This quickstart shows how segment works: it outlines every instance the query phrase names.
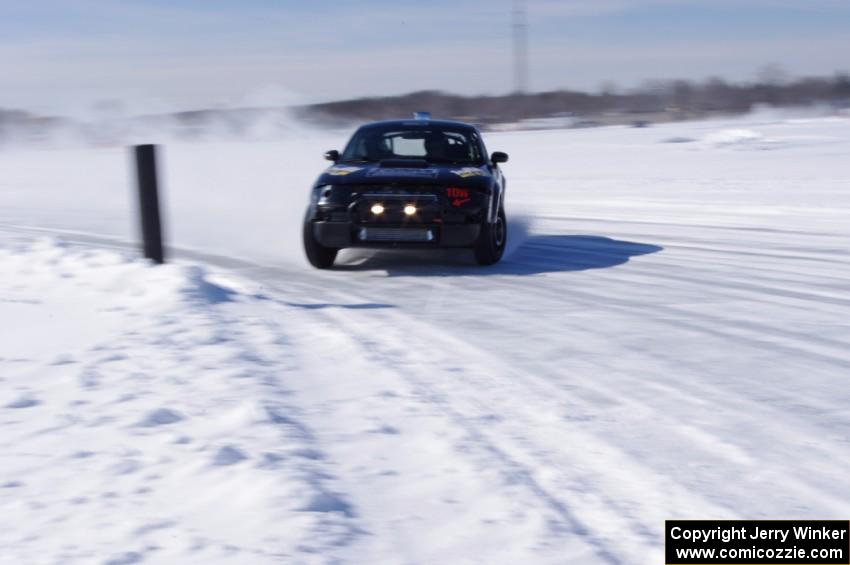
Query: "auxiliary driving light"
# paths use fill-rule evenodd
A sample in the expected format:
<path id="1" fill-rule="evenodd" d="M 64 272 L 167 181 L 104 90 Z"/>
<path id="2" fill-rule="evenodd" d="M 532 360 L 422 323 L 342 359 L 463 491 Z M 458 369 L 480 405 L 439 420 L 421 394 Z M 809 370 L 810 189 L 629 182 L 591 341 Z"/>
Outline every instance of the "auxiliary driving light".
<path id="1" fill-rule="evenodd" d="M 379 204 L 375 204 L 370 208 L 371 212 L 375 215 L 381 215 L 384 211 L 385 210 L 383 205 Z"/>
<path id="2" fill-rule="evenodd" d="M 416 206 L 412 205 L 413 204 L 409 204 L 404 206 L 403 210 L 406 216 L 411 216 L 415 214 L 416 214 L 417 210 Z"/>

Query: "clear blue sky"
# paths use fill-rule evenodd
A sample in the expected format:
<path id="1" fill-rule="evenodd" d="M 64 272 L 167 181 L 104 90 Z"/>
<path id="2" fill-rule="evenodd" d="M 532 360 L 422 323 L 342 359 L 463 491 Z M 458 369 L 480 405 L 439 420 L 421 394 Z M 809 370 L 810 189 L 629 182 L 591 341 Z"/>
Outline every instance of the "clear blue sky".
<path id="1" fill-rule="evenodd" d="M 0 0 L 0 106 L 52 111 L 117 98 L 158 109 L 319 101 L 366 95 L 396 94 L 419 89 L 439 89 L 463 93 L 503 93 L 511 90 L 511 0 L 327 0 L 318 2 L 282 0 Z M 763 64 L 778 63 L 794 76 L 850 70 L 850 0 L 528 0 L 532 90 L 571 88 L 596 90 L 607 80 L 627 88 L 647 79 L 724 77 L 734 80 L 750 79 Z"/>

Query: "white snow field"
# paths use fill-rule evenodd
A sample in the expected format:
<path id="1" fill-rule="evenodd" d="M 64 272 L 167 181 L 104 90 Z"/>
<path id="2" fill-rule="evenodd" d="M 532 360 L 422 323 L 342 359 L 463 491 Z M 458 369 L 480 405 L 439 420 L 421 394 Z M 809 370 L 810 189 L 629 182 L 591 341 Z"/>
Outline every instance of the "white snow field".
<path id="1" fill-rule="evenodd" d="M 0 563 L 422 563 L 661 564 L 664 518 L 847 518 L 850 512 L 850 119 L 844 118 L 791 119 L 764 117 L 650 127 L 505 133 L 485 135 L 490 150 L 507 150 L 511 255 L 492 269 L 474 266 L 465 253 L 346 252 L 337 270 L 312 271 L 300 257 L 299 224 L 309 185 L 322 167 L 321 151 L 342 145 L 348 133 L 304 133 L 282 141 L 170 143 L 163 147 L 163 189 L 174 264 L 154 267 L 134 257 L 134 197 L 123 147 L 0 150 Z"/>

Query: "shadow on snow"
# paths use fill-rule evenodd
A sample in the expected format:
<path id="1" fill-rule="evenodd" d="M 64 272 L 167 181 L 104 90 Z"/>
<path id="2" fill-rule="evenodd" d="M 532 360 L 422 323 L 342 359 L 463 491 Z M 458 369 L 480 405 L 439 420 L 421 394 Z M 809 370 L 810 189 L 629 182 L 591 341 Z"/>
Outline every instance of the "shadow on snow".
<path id="1" fill-rule="evenodd" d="M 614 267 L 626 263 L 632 257 L 659 252 L 663 247 L 650 244 L 612 239 L 607 237 L 584 235 L 535 235 L 527 238 L 508 256 L 496 265 L 485 267 L 475 265 L 469 249 L 428 251 L 414 250 L 346 250 L 334 270 L 354 271 L 385 270 L 389 276 L 449 276 L 466 275 L 477 276 L 500 275 L 530 275 L 555 272 L 579 271 Z"/>

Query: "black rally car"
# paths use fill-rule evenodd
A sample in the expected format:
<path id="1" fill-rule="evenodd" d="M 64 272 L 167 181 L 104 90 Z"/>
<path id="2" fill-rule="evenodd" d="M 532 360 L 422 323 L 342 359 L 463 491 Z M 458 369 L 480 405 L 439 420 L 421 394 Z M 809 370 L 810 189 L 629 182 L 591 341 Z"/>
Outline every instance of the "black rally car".
<path id="1" fill-rule="evenodd" d="M 425 114 L 412 120 L 384 121 L 363 125 L 354 134 L 343 151 L 329 150 L 324 156 L 335 163 L 320 175 L 314 185 L 303 228 L 303 242 L 308 261 L 318 269 L 332 266 L 339 249 L 353 247 L 394 248 L 471 248 L 478 263 L 488 265 L 498 262 L 504 252 L 507 234 L 507 224 L 504 209 L 505 178 L 498 165 L 508 160 L 508 154 L 497 152 L 488 155 L 480 133 L 474 126 L 460 122 L 433 120 Z"/>

